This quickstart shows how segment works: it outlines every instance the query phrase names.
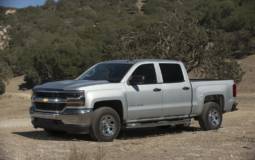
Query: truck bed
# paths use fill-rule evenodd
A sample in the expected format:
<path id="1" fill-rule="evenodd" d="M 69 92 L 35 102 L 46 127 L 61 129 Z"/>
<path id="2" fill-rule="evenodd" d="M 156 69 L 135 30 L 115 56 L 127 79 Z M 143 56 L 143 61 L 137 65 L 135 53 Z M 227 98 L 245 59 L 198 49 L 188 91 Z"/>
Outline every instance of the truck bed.
<path id="1" fill-rule="evenodd" d="M 231 91 L 230 93 L 232 93 L 232 84 L 233 86 L 234 82 L 233 80 L 225 80 L 209 79 L 190 79 L 190 82 L 192 86 L 193 90 L 198 88 L 199 87 L 205 87 L 205 89 L 209 87 L 210 86 L 215 85 L 215 87 L 220 87 L 220 88 L 224 86 L 225 88 L 226 86 L 228 90 Z"/>
<path id="2" fill-rule="evenodd" d="M 202 109 L 200 108 L 202 108 L 199 103 L 201 100 L 206 98 L 202 96 L 218 95 L 224 97 L 224 111 L 230 111 L 232 107 L 235 100 L 235 99 L 233 96 L 233 85 L 235 84 L 233 80 L 224 80 L 206 79 L 191 79 L 190 81 L 192 88 L 192 92 L 193 96 L 192 101 L 193 109 L 193 113 L 198 113 L 202 111 L 198 108 Z M 195 109 L 197 108 L 199 109 L 197 110 Z"/>

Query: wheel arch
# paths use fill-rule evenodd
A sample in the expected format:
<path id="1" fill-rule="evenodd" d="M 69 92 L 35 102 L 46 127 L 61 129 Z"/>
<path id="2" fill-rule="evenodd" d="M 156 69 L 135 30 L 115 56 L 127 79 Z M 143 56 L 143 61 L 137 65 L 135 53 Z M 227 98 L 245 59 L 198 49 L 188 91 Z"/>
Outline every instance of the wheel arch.
<path id="1" fill-rule="evenodd" d="M 116 111 L 118 114 L 120 118 L 122 124 L 125 120 L 125 117 L 123 104 L 121 100 L 100 100 L 102 101 L 98 101 L 94 103 L 93 110 L 95 110 L 102 107 L 109 107 Z"/>
<path id="2" fill-rule="evenodd" d="M 212 95 L 208 95 L 204 97 L 203 105 L 204 104 L 208 102 L 213 102 L 217 103 L 220 107 L 221 111 L 224 112 L 225 103 L 225 99 L 224 95 L 220 94 L 216 94 Z"/>

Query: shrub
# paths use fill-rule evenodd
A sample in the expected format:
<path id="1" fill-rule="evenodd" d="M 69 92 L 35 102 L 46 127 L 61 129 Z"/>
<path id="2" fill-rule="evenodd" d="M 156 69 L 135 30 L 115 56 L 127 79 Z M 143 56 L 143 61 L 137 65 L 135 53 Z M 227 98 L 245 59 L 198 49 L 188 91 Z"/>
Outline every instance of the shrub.
<path id="1" fill-rule="evenodd" d="M 5 92 L 5 84 L 1 79 L 0 81 L 0 95 L 4 94 Z"/>
<path id="2" fill-rule="evenodd" d="M 20 10 L 14 15 L 10 16 L 6 16 L 0 15 L 0 20 L 3 24 L 11 26 L 9 34 L 11 38 L 8 47 L 2 55 L 5 55 L 4 61 L 7 61 L 1 65 L 1 52 L 0 54 L 0 79 L 4 79 L 1 75 L 6 75 L 5 71 L 8 65 L 15 76 L 26 73 L 25 81 L 31 86 L 48 81 L 75 78 L 89 66 L 95 63 L 106 59 L 139 58 L 158 58 L 175 59 L 183 61 L 186 65 L 189 71 L 199 68 L 205 73 L 205 77 L 230 78 L 240 81 L 242 76 L 242 72 L 240 66 L 236 62 L 236 58 L 244 56 L 254 52 L 255 37 L 254 35 L 255 17 L 254 0 L 239 1 L 235 0 L 192 0 L 188 1 L 168 0 L 145 0 L 141 10 L 143 15 L 139 14 L 136 4 L 137 0 L 121 1 L 111 0 L 107 1 L 95 0 L 62 0 L 56 3 L 51 0 L 44 6 L 35 8 L 31 7 Z M 214 39 L 213 36 L 221 38 L 224 34 L 228 34 L 230 39 L 222 41 L 228 43 L 223 47 L 220 39 Z M 218 33 L 222 30 L 223 34 L 211 35 L 212 32 Z"/>
<path id="3" fill-rule="evenodd" d="M 41 79 L 36 71 L 32 70 L 31 70 L 27 72 L 24 78 L 25 83 L 26 81 L 25 88 L 31 88 L 36 85 L 41 83 Z"/>
<path id="4" fill-rule="evenodd" d="M 186 66 L 188 72 L 198 68 L 204 71 L 203 77 L 196 77 L 199 78 L 226 79 L 233 79 L 240 83 L 243 73 L 240 67 L 237 63 L 235 59 L 231 58 L 230 53 L 230 45 L 227 41 L 224 33 L 219 31 L 211 32 L 207 31 L 202 27 L 197 24 L 199 22 L 193 17 L 181 12 L 178 14 L 171 14 L 163 20 L 161 22 L 148 24 L 142 24 L 133 31 L 125 34 L 121 34 L 114 44 L 112 48 L 113 57 L 124 58 L 150 58 L 173 59 L 182 61 Z"/>

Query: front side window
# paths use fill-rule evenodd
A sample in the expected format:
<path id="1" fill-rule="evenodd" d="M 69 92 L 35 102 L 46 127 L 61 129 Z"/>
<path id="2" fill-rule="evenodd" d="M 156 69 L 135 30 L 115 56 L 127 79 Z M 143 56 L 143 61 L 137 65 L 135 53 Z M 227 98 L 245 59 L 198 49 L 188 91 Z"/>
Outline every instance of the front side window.
<path id="1" fill-rule="evenodd" d="M 81 80 L 104 80 L 115 83 L 118 82 L 120 82 L 127 72 L 131 67 L 134 64 L 114 63 L 100 63 L 102 64 L 98 64 L 86 72 L 78 79 Z"/>
<path id="2" fill-rule="evenodd" d="M 132 76 L 142 76 L 144 77 L 144 81 L 143 84 L 153 84 L 157 83 L 156 73 L 155 71 L 154 64 L 142 64 L 144 65 L 140 65 L 139 67 L 135 68 L 137 69 L 133 72 Z"/>
<path id="3" fill-rule="evenodd" d="M 160 65 L 161 72 L 162 74 L 164 84 L 165 83 L 173 83 L 184 82 L 184 78 L 183 75 L 182 70 L 179 64 L 173 64 L 163 63 L 158 64 Z"/>

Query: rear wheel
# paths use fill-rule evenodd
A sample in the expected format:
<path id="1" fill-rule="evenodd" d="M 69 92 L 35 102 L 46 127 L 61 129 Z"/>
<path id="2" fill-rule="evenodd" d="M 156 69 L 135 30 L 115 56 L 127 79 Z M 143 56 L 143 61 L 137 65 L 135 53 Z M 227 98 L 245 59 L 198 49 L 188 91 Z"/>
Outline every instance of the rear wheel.
<path id="1" fill-rule="evenodd" d="M 94 118 L 92 121 L 91 129 L 90 130 L 90 134 L 92 138 L 98 141 L 111 141 L 118 136 L 120 130 L 121 124 L 120 118 L 117 112 L 111 108 L 109 107 L 102 107 L 100 108 L 95 110 L 94 114 Z"/>
<path id="2" fill-rule="evenodd" d="M 204 130 L 214 130 L 220 128 L 222 121 L 222 112 L 219 105 L 217 103 L 213 102 L 208 102 L 204 104 L 204 108 L 202 113 L 198 119 L 199 121 L 200 127 Z"/>

